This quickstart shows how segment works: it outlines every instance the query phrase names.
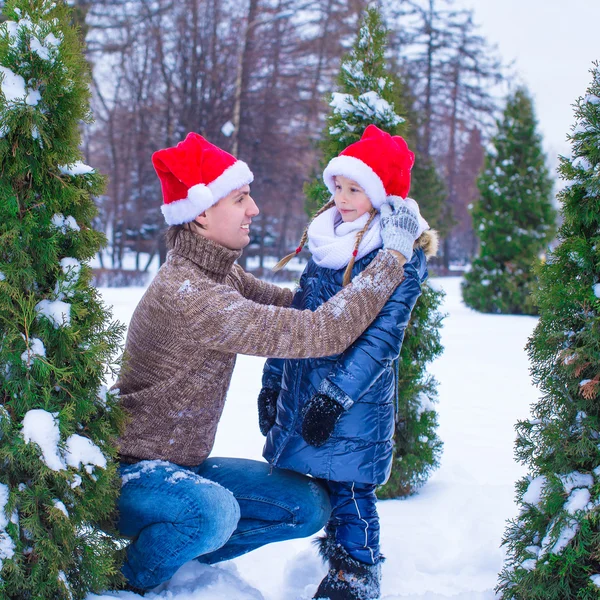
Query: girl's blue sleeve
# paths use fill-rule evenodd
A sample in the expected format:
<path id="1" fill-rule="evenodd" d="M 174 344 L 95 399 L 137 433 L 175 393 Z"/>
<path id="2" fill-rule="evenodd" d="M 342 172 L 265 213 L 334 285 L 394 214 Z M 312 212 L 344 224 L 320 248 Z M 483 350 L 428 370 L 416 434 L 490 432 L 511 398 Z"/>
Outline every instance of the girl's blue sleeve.
<path id="1" fill-rule="evenodd" d="M 406 327 L 409 321 L 412 309 L 421 293 L 421 285 L 427 276 L 426 260 L 422 250 L 418 249 L 413 252 L 412 260 L 404 266 L 405 278 L 396 290 L 377 317 L 365 332 L 341 355 L 328 376 L 321 383 L 318 391 L 334 399 L 347 409 L 361 397 L 399 355 Z"/>
<path id="2" fill-rule="evenodd" d="M 262 383 L 262 387 L 276 390 L 281 388 L 281 382 L 283 371 L 284 359 L 278 358 L 270 358 L 266 360 L 263 370 Z"/>

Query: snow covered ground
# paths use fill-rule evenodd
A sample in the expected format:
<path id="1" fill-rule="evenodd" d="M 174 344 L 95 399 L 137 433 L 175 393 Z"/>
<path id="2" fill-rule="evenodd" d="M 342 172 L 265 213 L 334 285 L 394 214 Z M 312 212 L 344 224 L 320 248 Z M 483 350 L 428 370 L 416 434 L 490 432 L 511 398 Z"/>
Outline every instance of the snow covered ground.
<path id="1" fill-rule="evenodd" d="M 445 444 L 441 467 L 419 494 L 406 500 L 389 500 L 379 502 L 383 552 L 388 557 L 383 569 L 382 599 L 387 600 L 491 600 L 503 557 L 500 543 L 506 520 L 515 516 L 514 483 L 525 471 L 513 461 L 514 425 L 518 419 L 528 417 L 530 404 L 537 399 L 537 391 L 531 385 L 524 346 L 536 323 L 532 317 L 481 315 L 465 307 L 460 297 L 460 277 L 433 279 L 432 286 L 443 288 L 447 294 L 443 310 L 448 313 L 442 335 L 445 352 L 430 368 L 440 382 L 439 433 Z M 212 567 L 191 563 L 185 564 L 169 583 L 145 597 L 160 600 L 303 600 L 310 599 L 325 571 L 308 539 L 270 545 L 233 561 Z M 213 455 L 261 459 L 263 439 L 257 427 L 256 398 L 259 391 L 263 358 L 239 356 Z M 114 306 L 115 318 L 128 323 L 132 312 L 143 292 L 142 288 L 110 289 L 102 289 L 106 302 Z M 137 595 L 127 592 L 88 596 L 88 600 L 135 599 Z"/>

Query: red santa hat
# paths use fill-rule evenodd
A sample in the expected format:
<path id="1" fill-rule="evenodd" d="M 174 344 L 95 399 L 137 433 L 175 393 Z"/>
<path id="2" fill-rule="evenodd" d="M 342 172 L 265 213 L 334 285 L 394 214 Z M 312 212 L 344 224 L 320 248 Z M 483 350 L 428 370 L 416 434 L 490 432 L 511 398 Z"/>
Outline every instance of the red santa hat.
<path id="1" fill-rule="evenodd" d="M 192 132 L 187 135 L 186 139 L 175 146 L 157 151 L 152 156 L 153 165 L 161 182 L 164 203 L 161 209 L 166 221 L 170 226 L 190 222 L 231 192 L 253 181 L 253 175 L 247 164 L 209 142 L 198 134 Z"/>
<path id="2" fill-rule="evenodd" d="M 323 177 L 325 183 L 330 192 L 334 195 L 335 187 L 334 177 L 340 174 L 358 183 L 366 193 L 375 209 L 379 210 L 384 203 L 397 197 L 404 199 L 408 196 L 411 179 L 411 170 L 414 163 L 414 155 L 403 138 L 399 136 L 392 136 L 371 123 L 366 129 L 360 140 L 352 144 L 342 151 L 339 156 L 332 159 L 324 170 Z"/>

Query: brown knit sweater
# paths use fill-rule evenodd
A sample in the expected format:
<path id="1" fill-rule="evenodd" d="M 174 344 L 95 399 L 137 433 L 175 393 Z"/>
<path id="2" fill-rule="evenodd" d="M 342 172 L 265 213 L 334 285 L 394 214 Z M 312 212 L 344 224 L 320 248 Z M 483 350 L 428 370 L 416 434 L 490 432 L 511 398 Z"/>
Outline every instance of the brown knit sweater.
<path id="1" fill-rule="evenodd" d="M 381 251 L 368 268 L 343 290 L 315 311 L 291 309 L 292 292 L 254 278 L 234 263 L 241 253 L 227 249 L 191 232 L 183 231 L 134 312 L 128 332 L 125 350 L 125 365 L 116 386 L 120 389 L 122 405 L 131 418 L 119 442 L 122 461 L 129 462 L 148 459 L 160 459 L 184 465 L 199 465 L 211 452 L 234 366 L 237 353 L 270 357 L 300 358 L 333 355 L 344 351 L 372 322 L 403 277 L 403 270 L 398 260 L 387 252 Z"/>

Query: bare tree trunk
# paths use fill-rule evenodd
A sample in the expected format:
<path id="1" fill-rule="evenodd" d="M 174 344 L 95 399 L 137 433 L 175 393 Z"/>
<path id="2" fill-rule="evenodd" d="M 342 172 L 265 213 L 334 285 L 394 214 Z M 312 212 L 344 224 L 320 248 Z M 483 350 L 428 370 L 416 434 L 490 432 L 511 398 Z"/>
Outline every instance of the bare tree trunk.
<path id="1" fill-rule="evenodd" d="M 450 222 L 454 220 L 455 188 L 457 161 L 457 156 L 458 98 L 460 78 L 460 72 L 458 58 L 454 68 L 453 79 L 452 100 L 449 133 L 449 143 L 447 161 L 447 182 L 448 200 L 446 204 L 447 216 L 445 221 Z M 443 259 L 445 268 L 449 269 L 450 264 L 451 242 L 451 235 L 449 231 L 444 240 L 444 254 Z"/>

